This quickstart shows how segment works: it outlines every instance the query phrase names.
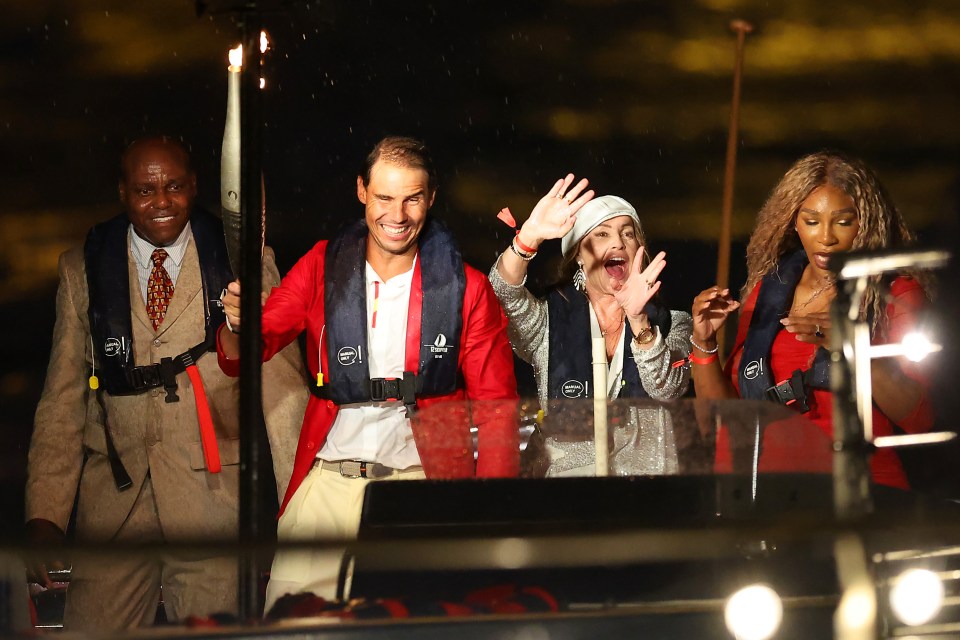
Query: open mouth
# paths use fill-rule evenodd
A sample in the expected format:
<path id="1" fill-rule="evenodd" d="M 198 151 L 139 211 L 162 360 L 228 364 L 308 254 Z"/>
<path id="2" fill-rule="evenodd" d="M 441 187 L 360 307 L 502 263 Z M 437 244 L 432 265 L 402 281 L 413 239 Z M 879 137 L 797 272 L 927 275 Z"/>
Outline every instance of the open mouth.
<path id="1" fill-rule="evenodd" d="M 604 262 L 604 268 L 610 276 L 619 280 L 625 280 L 627 271 L 626 259 L 622 257 L 612 257 Z"/>
<path id="2" fill-rule="evenodd" d="M 151 220 L 156 223 L 166 223 L 174 220 L 175 216 L 171 215 L 169 216 L 156 217 Z"/>
<path id="3" fill-rule="evenodd" d="M 827 269 L 829 264 L 830 258 L 830 253 L 823 252 L 819 252 L 813 255 L 816 266 L 821 269 Z"/>
<path id="4" fill-rule="evenodd" d="M 388 237 L 392 237 L 399 238 L 404 236 L 409 230 L 409 226 L 404 225 L 400 226 L 382 224 L 380 225 L 384 232 Z"/>

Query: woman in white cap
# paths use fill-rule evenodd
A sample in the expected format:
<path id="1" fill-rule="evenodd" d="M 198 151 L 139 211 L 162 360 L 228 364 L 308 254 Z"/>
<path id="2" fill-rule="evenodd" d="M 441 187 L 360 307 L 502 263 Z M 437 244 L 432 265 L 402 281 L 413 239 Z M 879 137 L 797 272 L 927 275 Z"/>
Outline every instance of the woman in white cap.
<path id="1" fill-rule="evenodd" d="M 537 204 L 511 243 L 492 268 L 488 277 L 509 319 L 509 337 L 517 356 L 534 366 L 540 404 L 546 410 L 550 400 L 592 397 L 591 338 L 604 338 L 608 364 L 607 397 L 670 400 L 683 396 L 689 384 L 689 368 L 672 366 L 690 354 L 691 317 L 687 312 L 667 310 L 655 297 L 661 283 L 658 279 L 666 263 L 663 251 L 648 262 L 642 228 L 635 208 L 621 198 L 610 195 L 594 199 L 586 178 L 575 184 L 572 173 L 557 182 Z M 669 412 L 653 405 L 631 412 L 626 424 L 615 430 L 610 469 L 616 475 L 673 473 L 678 467 Z M 546 475 L 592 475 L 595 451 L 592 441 L 582 438 L 571 441 L 547 433 L 550 466 Z M 561 239 L 563 258 L 560 283 L 543 299 L 537 299 L 524 287 L 528 264 L 544 241 Z"/>

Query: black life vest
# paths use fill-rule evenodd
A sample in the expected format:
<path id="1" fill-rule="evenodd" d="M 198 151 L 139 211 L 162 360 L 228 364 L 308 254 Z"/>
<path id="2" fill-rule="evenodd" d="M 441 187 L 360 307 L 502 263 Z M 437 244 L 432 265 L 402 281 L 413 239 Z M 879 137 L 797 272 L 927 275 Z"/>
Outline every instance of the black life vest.
<path id="1" fill-rule="evenodd" d="M 779 322 L 789 312 L 797 285 L 808 262 L 805 252 L 801 249 L 781 259 L 774 270 L 764 276 L 747 333 L 738 370 L 738 380 L 741 399 L 777 399 L 786 404 L 794 396 L 801 393 L 803 387 L 829 389 L 829 370 L 830 356 L 828 350 L 818 347 L 812 365 L 809 369 L 796 371 L 792 379 L 785 381 L 774 381 L 769 360 L 774 339 L 784 326 Z M 802 396 L 794 398 L 799 402 L 798 408 L 806 407 Z M 777 387 L 781 388 L 781 393 L 776 392 Z"/>
<path id="2" fill-rule="evenodd" d="M 233 278 L 227 255 L 222 223 L 218 217 L 201 210 L 191 213 L 190 224 L 199 259 L 202 281 L 202 293 L 205 304 L 205 341 L 176 358 L 165 358 L 163 363 L 136 367 L 134 361 L 130 291 L 128 275 L 128 236 L 129 220 L 124 213 L 92 228 L 87 235 L 84 251 L 89 297 L 89 319 L 95 354 L 95 360 L 104 391 L 112 395 L 127 395 L 138 394 L 159 386 L 168 387 L 168 401 L 172 393 L 169 387 L 170 379 L 205 352 L 215 349 L 217 331 L 225 318 L 219 302 L 219 293 Z"/>
<path id="3" fill-rule="evenodd" d="M 548 294 L 549 349 L 548 364 L 548 398 L 553 399 L 593 397 L 591 386 L 593 378 L 591 336 L 588 299 L 570 283 L 563 287 L 555 289 Z M 618 398 L 646 398 L 650 395 L 643 388 L 630 345 L 633 335 L 629 322 L 625 322 L 625 329 L 621 388 Z M 665 339 L 671 330 L 672 320 L 670 311 L 657 301 L 651 301 L 645 308 L 648 318 Z"/>
<path id="4" fill-rule="evenodd" d="M 405 371 L 403 380 L 397 381 L 370 378 L 368 362 L 366 287 L 366 246 L 368 230 L 364 219 L 353 224 L 328 243 L 325 255 L 324 294 L 325 335 L 329 369 L 322 387 L 310 385 L 311 391 L 340 405 L 402 398 L 405 404 L 412 405 L 415 398 L 450 395 L 461 385 L 458 370 L 459 343 L 462 329 L 462 309 L 466 284 L 463 261 L 453 236 L 441 221 L 433 219 L 426 224 L 418 243 L 418 267 L 420 271 L 422 296 L 418 371 Z M 408 335 L 418 327 L 408 325 Z"/>

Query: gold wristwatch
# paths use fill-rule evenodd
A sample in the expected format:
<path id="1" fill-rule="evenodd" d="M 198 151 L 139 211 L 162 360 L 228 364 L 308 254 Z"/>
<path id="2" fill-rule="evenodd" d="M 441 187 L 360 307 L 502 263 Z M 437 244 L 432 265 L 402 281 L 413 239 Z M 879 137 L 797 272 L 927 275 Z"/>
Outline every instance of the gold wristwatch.
<path id="1" fill-rule="evenodd" d="M 649 344 L 655 340 L 656 334 L 654 329 L 652 326 L 643 328 L 633 339 L 636 345 L 641 346 Z"/>

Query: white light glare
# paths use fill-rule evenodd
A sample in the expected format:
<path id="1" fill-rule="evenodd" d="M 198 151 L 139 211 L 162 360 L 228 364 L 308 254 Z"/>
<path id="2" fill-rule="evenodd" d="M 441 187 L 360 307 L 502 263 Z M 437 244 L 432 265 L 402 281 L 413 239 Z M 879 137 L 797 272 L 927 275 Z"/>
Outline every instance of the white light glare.
<path id="1" fill-rule="evenodd" d="M 243 50 L 242 45 L 239 45 L 235 48 L 229 50 L 228 56 L 229 62 L 231 67 L 238 71 L 241 69 L 243 56 L 242 52 Z"/>
<path id="2" fill-rule="evenodd" d="M 932 343 L 923 333 L 917 332 L 910 332 L 905 335 L 901 341 L 903 348 L 904 356 L 909 360 L 913 362 L 918 362 L 922 360 L 931 353 L 939 350 L 939 346 Z"/>
<path id="3" fill-rule="evenodd" d="M 889 595 L 891 608 L 896 616 L 905 624 L 911 626 L 917 626 L 928 622 L 938 614 L 942 606 L 944 598 L 944 587 L 942 582 L 936 574 L 928 570 L 922 569 L 910 569 L 901 574 L 895 581 Z"/>
<path id="4" fill-rule="evenodd" d="M 739 590 L 730 597 L 725 606 L 725 621 L 727 628 L 733 636 L 739 640 L 767 640 L 775 634 L 781 624 L 783 609 L 781 599 L 773 589 L 764 584 L 753 584 Z"/>

